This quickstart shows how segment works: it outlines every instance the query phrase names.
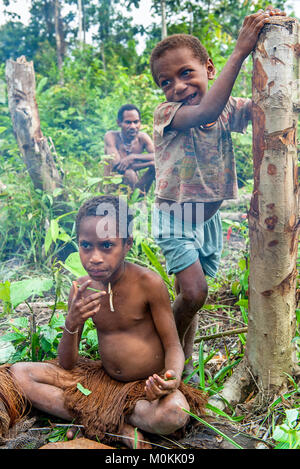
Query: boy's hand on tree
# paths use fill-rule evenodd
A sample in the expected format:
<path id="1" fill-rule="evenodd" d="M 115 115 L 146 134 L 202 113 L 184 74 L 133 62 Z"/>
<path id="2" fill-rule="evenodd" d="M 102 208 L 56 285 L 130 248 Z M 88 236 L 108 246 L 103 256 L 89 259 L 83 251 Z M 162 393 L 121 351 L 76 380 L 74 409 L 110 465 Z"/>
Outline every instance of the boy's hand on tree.
<path id="1" fill-rule="evenodd" d="M 66 320 L 68 329 L 73 332 L 74 331 L 84 324 L 87 319 L 95 315 L 100 309 L 101 303 L 101 298 L 107 293 L 104 291 L 94 292 L 89 295 L 85 294 L 92 280 L 88 280 L 81 285 L 78 285 L 76 281 L 73 282 L 73 295 Z"/>
<path id="2" fill-rule="evenodd" d="M 238 37 L 236 46 L 236 50 L 240 52 L 245 59 L 254 48 L 256 44 L 259 34 L 262 28 L 265 24 L 269 22 L 270 16 L 286 16 L 286 13 L 280 10 L 269 5 L 265 10 L 259 10 L 255 13 L 251 15 L 245 17 L 243 24 Z"/>

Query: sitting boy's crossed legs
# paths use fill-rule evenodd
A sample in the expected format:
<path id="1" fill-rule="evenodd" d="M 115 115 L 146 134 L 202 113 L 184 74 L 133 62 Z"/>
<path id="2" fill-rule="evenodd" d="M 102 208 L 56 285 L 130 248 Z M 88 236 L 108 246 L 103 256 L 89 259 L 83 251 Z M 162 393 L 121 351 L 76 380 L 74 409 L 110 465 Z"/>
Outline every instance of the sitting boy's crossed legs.
<path id="1" fill-rule="evenodd" d="M 70 372 L 50 363 L 42 363 L 22 362 L 12 365 L 10 368 L 11 373 L 14 378 L 26 397 L 31 403 L 37 409 L 68 421 L 72 421 L 73 417 L 64 404 L 64 389 L 77 383 Z M 134 431 L 130 426 L 137 427 L 141 430 L 149 433 L 162 434 L 169 434 L 183 427 L 187 422 L 189 418 L 188 414 L 181 410 L 184 408 L 189 410 L 189 406 L 181 391 L 177 390 L 160 399 L 157 399 L 151 402 L 145 399 L 138 400 L 133 411 L 126 419 L 126 423 L 120 432 L 125 436 L 134 435 Z M 125 444 L 130 445 L 130 440 L 124 439 Z M 143 438 L 140 433 L 139 438 Z"/>

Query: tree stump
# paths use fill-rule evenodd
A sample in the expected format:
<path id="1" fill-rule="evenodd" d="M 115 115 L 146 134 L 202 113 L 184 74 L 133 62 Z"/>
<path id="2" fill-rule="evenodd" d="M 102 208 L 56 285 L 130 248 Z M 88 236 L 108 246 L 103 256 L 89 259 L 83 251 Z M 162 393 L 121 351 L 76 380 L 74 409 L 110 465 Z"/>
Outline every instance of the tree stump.
<path id="1" fill-rule="evenodd" d="M 8 94 L 8 104 L 11 115 L 14 133 L 23 159 L 35 188 L 52 193 L 54 189 L 62 185 L 62 176 L 56 165 L 48 144 L 47 138 L 43 136 L 40 126 L 39 114 L 35 96 L 35 76 L 33 62 L 27 62 L 25 57 L 22 56 L 15 61 L 9 59 L 6 64 L 6 75 Z"/>

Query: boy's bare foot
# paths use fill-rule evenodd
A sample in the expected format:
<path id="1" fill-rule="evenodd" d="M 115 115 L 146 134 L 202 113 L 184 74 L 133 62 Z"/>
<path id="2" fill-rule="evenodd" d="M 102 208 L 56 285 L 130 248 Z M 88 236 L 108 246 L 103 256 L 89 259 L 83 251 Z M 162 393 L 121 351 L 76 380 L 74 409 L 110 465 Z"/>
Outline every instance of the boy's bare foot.
<path id="1" fill-rule="evenodd" d="M 80 428 L 74 426 L 69 428 L 66 434 L 67 439 L 70 440 L 75 439 L 73 438 L 78 438 L 83 436 L 81 431 Z"/>
<path id="2" fill-rule="evenodd" d="M 121 436 L 123 436 L 123 443 L 130 448 L 137 449 L 151 449 L 151 445 L 145 439 L 143 435 L 140 431 L 135 432 L 135 428 L 129 424 L 125 423 L 121 431 Z"/>

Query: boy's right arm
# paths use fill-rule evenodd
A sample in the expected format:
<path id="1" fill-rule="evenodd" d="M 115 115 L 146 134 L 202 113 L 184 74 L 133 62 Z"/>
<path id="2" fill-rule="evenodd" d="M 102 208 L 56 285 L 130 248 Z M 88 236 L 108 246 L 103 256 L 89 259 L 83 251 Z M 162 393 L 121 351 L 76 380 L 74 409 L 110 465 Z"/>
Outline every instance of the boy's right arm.
<path id="1" fill-rule="evenodd" d="M 246 17 L 238 37 L 236 45 L 234 50 L 219 76 L 208 92 L 203 97 L 199 105 L 193 106 L 181 106 L 171 123 L 170 127 L 176 130 L 182 130 L 213 122 L 219 117 L 230 96 L 234 84 L 243 62 L 255 47 L 260 32 L 263 26 L 269 21 L 269 17 L 274 15 L 285 16 L 285 13 L 277 9 L 270 9 L 273 7 L 268 7 L 268 12 L 260 11 Z"/>
<path id="2" fill-rule="evenodd" d="M 84 324 L 87 319 L 95 315 L 99 310 L 101 297 L 107 292 L 99 292 L 86 296 L 84 293 L 90 284 L 91 280 L 87 280 L 80 286 L 74 281 L 69 295 L 68 308 L 68 313 L 65 322 L 64 332 L 58 348 L 58 357 L 60 366 L 66 369 L 71 369 L 76 365 L 78 358 L 78 348 Z"/>

